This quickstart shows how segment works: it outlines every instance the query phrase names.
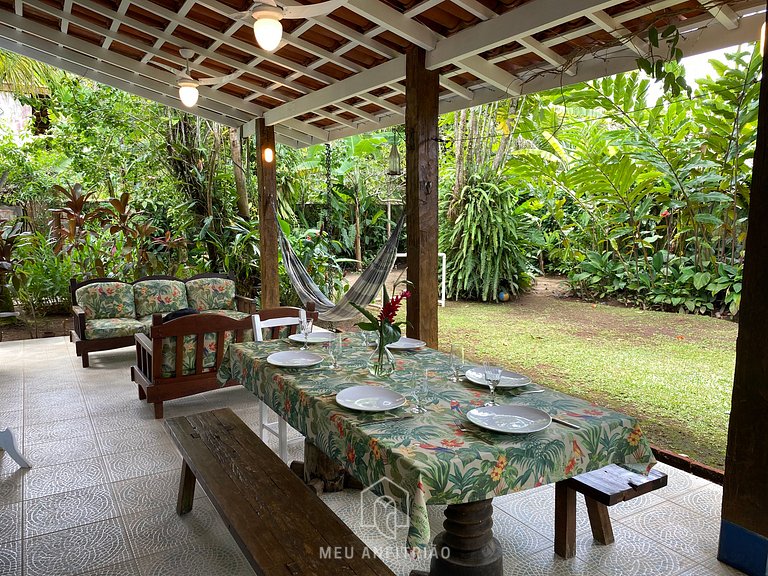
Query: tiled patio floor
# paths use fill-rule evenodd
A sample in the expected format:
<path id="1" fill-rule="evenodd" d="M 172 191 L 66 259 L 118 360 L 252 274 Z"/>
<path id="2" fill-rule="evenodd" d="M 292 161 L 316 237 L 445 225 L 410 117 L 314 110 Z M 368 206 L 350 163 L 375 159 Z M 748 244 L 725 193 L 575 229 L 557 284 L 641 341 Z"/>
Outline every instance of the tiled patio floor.
<path id="1" fill-rule="evenodd" d="M 134 352 L 130 349 L 92 354 L 91 368 L 83 369 L 67 338 L 53 338 L 0 344 L 0 428 L 11 427 L 33 468 L 22 472 L 5 453 L 0 461 L 0 576 L 49 576 L 80 574 L 118 576 L 139 575 L 230 576 L 254 574 L 201 490 L 192 512 L 183 518 L 174 513 L 180 459 L 161 422 L 153 419 L 151 407 L 139 401 L 128 371 Z M 610 509 L 617 543 L 608 547 L 593 544 L 584 507 L 580 502 L 577 558 L 565 562 L 553 555 L 553 488 L 548 486 L 497 499 L 493 527 L 505 551 L 505 574 L 535 575 L 544 574 L 702 576 L 740 574 L 716 561 L 721 487 L 660 464 L 669 475 L 669 487 Z M 328 505 L 371 546 L 380 551 L 396 573 L 406 575 L 413 569 L 426 569 L 427 560 L 412 561 L 401 554 L 400 541 L 385 540 L 375 529 L 361 527 L 360 492 L 348 491 L 323 496 Z M 244 389 L 232 388 L 166 403 L 165 415 L 169 417 L 229 406 L 254 429 L 258 423 L 257 401 Z M 434 534 L 440 529 L 442 510 L 432 510 Z M 299 456 L 300 444 L 295 444 L 292 456 Z"/>

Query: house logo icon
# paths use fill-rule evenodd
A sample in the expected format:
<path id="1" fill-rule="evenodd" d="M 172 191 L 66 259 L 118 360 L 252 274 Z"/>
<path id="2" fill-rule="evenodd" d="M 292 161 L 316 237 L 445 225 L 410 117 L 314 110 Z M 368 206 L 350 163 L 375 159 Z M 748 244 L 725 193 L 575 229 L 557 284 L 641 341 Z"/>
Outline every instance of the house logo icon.
<path id="1" fill-rule="evenodd" d="M 383 478 L 362 490 L 360 496 L 361 528 L 375 528 L 384 538 L 393 539 L 398 538 L 398 531 L 403 529 L 408 530 L 409 522 L 407 515 L 399 513 L 399 509 L 410 510 L 409 493 L 403 487 L 387 478 Z M 383 494 L 378 496 L 377 492 Z"/>

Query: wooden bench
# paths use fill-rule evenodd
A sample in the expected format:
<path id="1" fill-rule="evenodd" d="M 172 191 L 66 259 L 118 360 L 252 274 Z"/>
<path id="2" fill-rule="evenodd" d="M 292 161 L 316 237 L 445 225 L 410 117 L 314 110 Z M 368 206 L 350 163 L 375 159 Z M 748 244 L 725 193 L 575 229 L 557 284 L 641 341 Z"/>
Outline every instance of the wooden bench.
<path id="1" fill-rule="evenodd" d="M 269 576 L 324 575 L 340 575 L 394 576 L 393 572 L 302 482 L 268 446 L 228 408 L 165 420 L 166 424 L 183 457 L 177 511 L 180 515 L 191 511 L 196 479 L 209 497 L 256 573 Z"/>
<path id="2" fill-rule="evenodd" d="M 575 553 L 576 527 L 576 493 L 582 493 L 585 498 L 591 528 L 594 539 L 604 545 L 612 544 L 615 540 L 607 508 L 621 502 L 627 501 L 667 485 L 667 475 L 657 470 L 651 470 L 648 476 L 632 472 L 617 465 L 612 464 L 601 469 L 579 475 L 556 483 L 555 490 L 555 553 L 562 557 L 571 558 Z"/>

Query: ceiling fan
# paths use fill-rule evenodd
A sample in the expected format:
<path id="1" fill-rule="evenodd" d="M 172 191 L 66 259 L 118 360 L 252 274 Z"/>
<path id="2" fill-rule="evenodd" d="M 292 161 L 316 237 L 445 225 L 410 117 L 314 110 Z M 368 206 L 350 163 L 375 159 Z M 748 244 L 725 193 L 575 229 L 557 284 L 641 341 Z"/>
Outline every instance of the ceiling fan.
<path id="1" fill-rule="evenodd" d="M 182 103 L 187 107 L 194 107 L 197 102 L 199 95 L 198 86 L 207 85 L 225 84 L 233 80 L 239 76 L 241 72 L 234 72 L 228 75 L 201 79 L 196 79 L 192 77 L 190 69 L 190 61 L 196 54 L 194 50 L 186 48 L 179 49 L 180 56 L 185 59 L 186 64 L 184 69 L 178 70 L 159 64 L 158 65 L 163 67 L 176 74 L 179 97 Z"/>
<path id="2" fill-rule="evenodd" d="M 331 0 L 309 5 L 284 6 L 275 0 L 262 0 L 253 4 L 249 10 L 232 14 L 229 17 L 235 19 L 247 19 L 251 16 L 254 20 L 254 32 L 257 42 L 262 49 L 272 52 L 279 46 L 282 35 L 281 19 L 303 19 L 326 15 L 332 12 L 343 5 L 347 0 Z"/>

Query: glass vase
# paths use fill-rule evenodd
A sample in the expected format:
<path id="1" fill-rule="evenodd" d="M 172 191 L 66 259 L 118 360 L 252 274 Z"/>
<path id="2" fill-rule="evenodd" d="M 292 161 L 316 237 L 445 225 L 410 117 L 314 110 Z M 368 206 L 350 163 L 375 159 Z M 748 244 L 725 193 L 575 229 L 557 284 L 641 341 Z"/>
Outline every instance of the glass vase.
<path id="1" fill-rule="evenodd" d="M 395 359 L 393 355 L 385 345 L 378 341 L 376 347 L 371 354 L 367 362 L 367 367 L 370 374 L 374 376 L 386 377 L 392 374 L 395 370 Z"/>

